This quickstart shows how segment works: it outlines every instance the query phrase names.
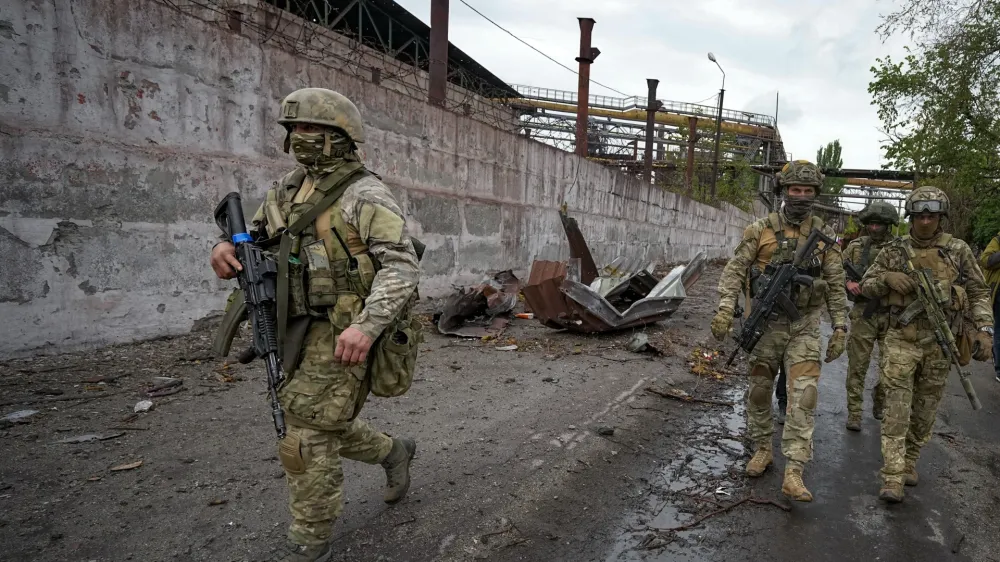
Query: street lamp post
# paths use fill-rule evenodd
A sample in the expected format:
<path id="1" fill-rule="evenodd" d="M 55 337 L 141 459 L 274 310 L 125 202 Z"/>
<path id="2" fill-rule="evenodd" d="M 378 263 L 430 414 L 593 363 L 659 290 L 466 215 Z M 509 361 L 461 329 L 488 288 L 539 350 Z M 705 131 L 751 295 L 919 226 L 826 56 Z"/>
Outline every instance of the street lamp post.
<path id="1" fill-rule="evenodd" d="M 717 65 L 723 76 L 722 85 L 720 89 L 717 118 L 716 123 L 715 142 L 713 168 L 710 197 L 711 202 L 715 200 L 720 156 L 721 126 L 723 107 L 725 88 L 725 73 L 713 53 L 709 52 L 708 59 Z"/>

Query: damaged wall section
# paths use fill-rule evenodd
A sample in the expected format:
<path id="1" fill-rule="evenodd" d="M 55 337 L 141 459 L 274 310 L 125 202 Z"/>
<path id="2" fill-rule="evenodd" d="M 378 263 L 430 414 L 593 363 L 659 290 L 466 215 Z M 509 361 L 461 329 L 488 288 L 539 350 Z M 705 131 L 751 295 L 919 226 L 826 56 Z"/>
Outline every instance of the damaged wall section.
<path id="1" fill-rule="evenodd" d="M 206 259 L 218 231 L 210 218 L 215 204 L 228 191 L 240 190 L 249 209 L 293 161 L 279 150 L 284 131 L 275 122 L 280 97 L 299 87 L 325 85 L 354 99 L 366 120 L 365 160 L 395 190 L 412 229 L 428 246 L 421 293 L 432 296 L 448 292 L 453 284 L 478 283 L 486 272 L 512 268 L 524 278 L 533 259 L 566 259 L 568 248 L 557 211 L 563 202 L 578 221 L 599 265 L 619 255 L 682 263 L 703 249 L 711 259 L 727 255 L 751 217 L 731 207 L 717 209 L 645 185 L 599 165 L 389 89 L 230 29 L 221 14 L 185 14 L 155 0 L 113 0 L 87 3 L 15 2 L 0 15 L 0 47 L 6 55 L 0 78 L 0 248 L 9 265 L 0 269 L 0 355 L 128 341 L 188 331 L 195 321 L 222 307 L 232 283 L 215 280 Z"/>

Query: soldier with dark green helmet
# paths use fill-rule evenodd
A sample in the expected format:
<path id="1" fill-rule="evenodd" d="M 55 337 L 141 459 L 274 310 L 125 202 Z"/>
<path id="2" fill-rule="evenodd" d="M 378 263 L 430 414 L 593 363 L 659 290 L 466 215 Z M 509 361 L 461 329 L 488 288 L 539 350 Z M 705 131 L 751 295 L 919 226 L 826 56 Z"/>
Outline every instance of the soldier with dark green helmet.
<path id="1" fill-rule="evenodd" d="M 782 312 L 776 312 L 749 359 L 749 390 L 747 400 L 748 429 L 756 450 L 745 468 L 750 477 L 760 477 L 773 462 L 772 441 L 774 430 L 771 404 L 772 388 L 780 367 L 784 366 L 787 373 L 788 406 L 780 448 L 786 459 L 782 492 L 793 500 L 809 502 L 814 498 L 803 482 L 803 468 L 811 460 L 815 410 L 817 406 L 821 356 L 820 325 L 822 311 L 826 307 L 835 328 L 828 344 L 825 360 L 831 362 L 843 353 L 846 345 L 847 313 L 843 266 L 839 246 L 823 247 L 823 253 L 809 262 L 808 271 L 811 283 L 798 286 L 789 294 L 800 314 L 799 319 L 792 319 Z M 818 166 L 799 159 L 785 165 L 777 177 L 782 193 L 780 208 L 747 227 L 733 257 L 726 266 L 719 283 L 720 303 L 711 327 L 713 335 L 722 341 L 731 329 L 736 301 L 750 274 L 751 297 L 763 289 L 757 283 L 777 266 L 792 262 L 798 245 L 803 244 L 813 230 L 819 229 L 830 238 L 835 237 L 834 231 L 812 212 L 824 178 Z"/>
<path id="2" fill-rule="evenodd" d="M 933 280 L 935 296 L 950 325 L 945 327 L 956 336 L 972 340 L 967 350 L 971 357 L 954 357 L 961 365 L 969 360 L 988 361 L 992 358 L 993 321 L 989 290 L 975 257 L 967 243 L 944 232 L 942 223 L 949 210 L 949 199 L 941 189 L 924 185 L 907 196 L 905 214 L 910 220 L 910 234 L 896 239 L 882 249 L 862 279 L 861 294 L 868 298 L 879 298 L 889 306 L 889 327 L 879 348 L 883 354 L 881 383 L 884 388 L 885 406 L 881 427 L 882 479 L 879 498 L 894 503 L 904 500 L 904 485 L 915 486 L 919 481 L 916 466 L 922 448 L 930 440 L 937 411 L 953 360 L 937 338 L 942 328 L 933 322 L 917 292 L 920 286 L 914 275 L 921 270 Z"/>
<path id="3" fill-rule="evenodd" d="M 410 486 L 409 466 L 417 447 L 412 439 L 389 437 L 358 417 L 369 393 L 392 397 L 408 390 L 421 337 L 419 323 L 410 314 L 419 277 L 419 263 L 413 240 L 406 234 L 402 210 L 387 186 L 362 164 L 356 147 L 366 139 L 362 120 L 356 105 L 339 93 L 323 88 L 307 88 L 295 91 L 282 100 L 279 121 L 285 128 L 284 152 L 292 151 L 299 165 L 273 185 L 253 219 L 251 232 L 255 239 L 281 241 L 264 247 L 277 248 L 277 329 L 286 381 L 277 392 L 287 425 L 287 435 L 279 441 L 279 458 L 285 471 L 292 519 L 287 546 L 279 556 L 282 562 L 311 562 L 330 559 L 332 528 L 342 509 L 343 458 L 384 466 L 387 479 L 384 499 L 388 504 L 400 501 Z M 221 242 L 212 250 L 211 263 L 219 278 L 233 278 L 240 266 L 231 243 Z"/>
<path id="4" fill-rule="evenodd" d="M 846 424 L 847 430 L 861 431 L 862 410 L 865 382 L 875 342 L 879 342 L 880 353 L 884 354 L 883 340 L 888 327 L 888 306 L 879 301 L 870 299 L 861 294 L 860 279 L 847 279 L 847 297 L 855 303 L 850 315 L 851 325 L 847 347 L 848 367 L 846 382 L 848 418 Z M 897 223 L 899 218 L 896 208 L 884 201 L 875 201 L 863 209 L 858 216 L 865 233 L 850 242 L 843 254 L 846 268 L 853 268 L 862 276 L 882 249 L 894 240 L 892 229 Z M 875 418 L 881 420 L 885 394 L 877 381 L 872 394 L 872 413 Z"/>

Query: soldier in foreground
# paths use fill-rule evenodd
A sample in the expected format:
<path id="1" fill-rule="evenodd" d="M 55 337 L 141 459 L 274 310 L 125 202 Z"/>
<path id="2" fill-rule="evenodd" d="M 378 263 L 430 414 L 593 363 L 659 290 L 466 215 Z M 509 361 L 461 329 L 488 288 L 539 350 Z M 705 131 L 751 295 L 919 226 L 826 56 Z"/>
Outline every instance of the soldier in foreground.
<path id="1" fill-rule="evenodd" d="M 881 446 L 884 465 L 881 471 L 882 481 L 879 498 L 896 504 L 904 499 L 904 485 L 914 486 L 918 484 L 917 462 L 922 447 L 928 442 L 953 359 L 939 343 L 935 330 L 950 329 L 957 338 L 964 333 L 972 334 L 970 350 L 977 361 L 989 361 L 992 356 L 993 321 L 989 299 L 990 294 L 974 255 L 965 242 L 943 232 L 942 219 L 948 215 L 949 203 L 947 195 L 937 187 L 925 186 L 913 191 L 907 198 L 905 210 L 911 224 L 910 235 L 899 238 L 883 249 L 864 276 L 861 284 L 862 294 L 867 297 L 883 299 L 890 307 L 889 329 L 885 336 L 882 384 L 885 388 L 885 410 L 881 428 Z M 943 297 L 940 307 L 950 318 L 950 326 L 936 326 L 918 296 L 917 270 L 927 270 Z M 959 327 L 966 315 L 971 317 L 976 332 L 966 332 L 967 327 Z"/>
<path id="2" fill-rule="evenodd" d="M 810 269 L 811 285 L 797 286 L 790 296 L 802 317 L 794 322 L 781 312 L 770 321 L 767 331 L 757 344 L 749 360 L 748 416 L 750 435 L 757 449 L 745 469 L 750 477 L 760 476 L 773 461 L 772 440 L 774 425 L 772 420 L 771 397 L 775 377 L 782 363 L 787 368 L 788 410 L 782 438 L 782 451 L 787 460 L 782 487 L 783 494 L 797 501 L 811 501 L 813 497 L 803 482 L 803 468 L 812 457 L 812 438 L 818 395 L 817 385 L 820 372 L 820 317 L 825 305 L 833 321 L 834 330 L 827 347 L 826 362 L 832 361 L 844 353 L 847 337 L 847 305 L 842 258 L 839 247 L 827 247 Z M 755 279 L 769 267 L 791 262 L 797 245 L 802 244 L 812 230 L 819 229 L 832 239 L 834 232 L 813 214 L 813 205 L 824 181 L 818 166 L 803 160 L 787 163 L 777 177 L 782 193 L 781 208 L 747 227 L 733 258 L 728 263 L 719 282 L 720 304 L 711 326 L 713 335 L 721 341 L 729 332 L 737 296 L 750 270 L 752 291 L 756 296 Z"/>
<path id="3" fill-rule="evenodd" d="M 390 190 L 359 161 L 356 145 L 365 141 L 362 119 L 355 105 L 339 93 L 317 87 L 294 91 L 282 101 L 279 121 L 287 131 L 284 150 L 292 150 L 299 165 L 273 186 L 252 221 L 251 232 L 256 240 L 281 239 L 278 255 L 277 330 L 284 349 L 283 366 L 288 375 L 277 395 L 287 423 L 287 434 L 279 442 L 279 457 L 286 474 L 292 520 L 281 562 L 314 562 L 330 558 L 332 528 L 342 509 L 343 458 L 384 466 L 387 479 L 384 500 L 391 504 L 401 500 L 409 488 L 409 466 L 417 447 L 412 439 L 388 437 L 358 417 L 370 391 L 377 394 L 385 372 L 412 374 L 420 333 L 409 312 L 415 297 L 419 274 L 418 258 L 410 238 L 405 235 L 402 213 Z M 231 243 L 222 241 L 212 249 L 211 264 L 219 278 L 232 279 L 241 268 Z M 396 388 L 383 395 L 403 392 L 406 388 Z"/>
<path id="4" fill-rule="evenodd" d="M 848 298 L 855 302 L 850 314 L 851 325 L 847 348 L 848 366 L 846 381 L 848 417 L 846 424 L 847 430 L 861 431 L 863 399 L 866 379 L 875 342 L 879 342 L 880 357 L 885 355 L 884 339 L 889 323 L 888 306 L 879 299 L 870 299 L 861 294 L 860 281 L 865 272 L 884 247 L 893 241 L 894 237 L 891 230 L 898 222 L 898 213 L 892 205 L 883 201 L 875 201 L 860 212 L 859 219 L 864 228 L 865 234 L 851 241 L 844 252 L 844 262 L 847 275 L 847 288 Z M 879 420 L 883 419 L 884 390 L 880 384 L 881 360 L 879 370 L 879 379 L 872 391 L 872 415 Z"/>

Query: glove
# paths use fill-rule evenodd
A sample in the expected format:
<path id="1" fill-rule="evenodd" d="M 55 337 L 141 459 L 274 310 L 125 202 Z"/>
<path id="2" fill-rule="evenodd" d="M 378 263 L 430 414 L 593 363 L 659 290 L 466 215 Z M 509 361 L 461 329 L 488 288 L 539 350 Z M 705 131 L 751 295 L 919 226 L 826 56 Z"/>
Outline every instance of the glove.
<path id="1" fill-rule="evenodd" d="M 725 308 L 720 308 L 714 318 L 711 324 L 711 330 L 714 337 L 719 341 L 723 341 L 731 329 L 733 310 Z"/>
<path id="2" fill-rule="evenodd" d="M 835 329 L 828 342 L 825 360 L 826 363 L 830 363 L 840 357 L 845 352 L 847 341 L 847 334 L 845 330 L 841 329 Z"/>
<path id="3" fill-rule="evenodd" d="M 973 351 L 973 358 L 978 361 L 990 361 L 993 357 L 993 337 L 986 332 L 979 331 L 974 338 Z"/>
<path id="4" fill-rule="evenodd" d="M 918 286 L 916 282 L 906 274 L 901 272 L 889 272 L 884 275 L 884 282 L 893 290 L 901 294 L 905 295 L 915 291 Z"/>

